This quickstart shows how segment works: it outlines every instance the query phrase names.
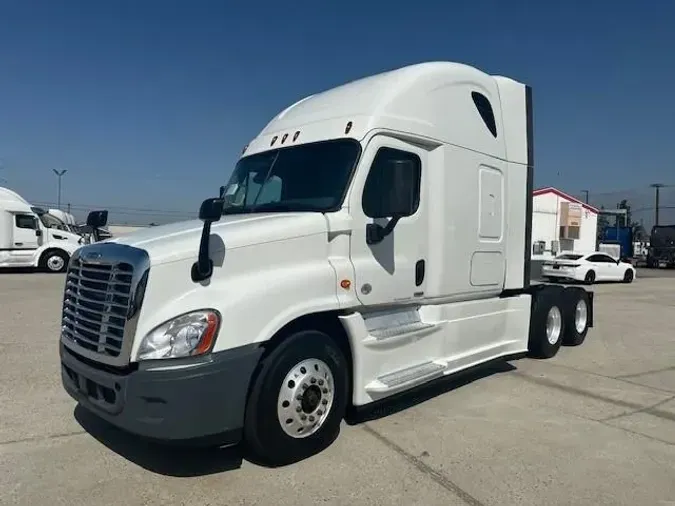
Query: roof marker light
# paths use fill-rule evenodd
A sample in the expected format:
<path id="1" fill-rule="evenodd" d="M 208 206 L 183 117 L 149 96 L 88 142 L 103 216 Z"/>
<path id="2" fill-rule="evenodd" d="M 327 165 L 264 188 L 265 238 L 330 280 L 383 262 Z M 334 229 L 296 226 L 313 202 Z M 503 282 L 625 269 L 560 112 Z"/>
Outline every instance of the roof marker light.
<path id="1" fill-rule="evenodd" d="M 276 141 L 278 138 L 278 136 L 274 136 L 271 141 L 270 146 L 273 146 Z"/>
<path id="2" fill-rule="evenodd" d="M 285 143 L 286 140 L 288 136 L 288 133 L 285 133 L 282 138 L 281 142 L 282 144 Z"/>
<path id="3" fill-rule="evenodd" d="M 293 136 L 292 140 L 294 143 L 297 139 L 300 133 L 300 131 L 296 131 Z"/>
<path id="4" fill-rule="evenodd" d="M 350 131 L 352 127 L 352 123 L 353 122 L 349 121 L 346 126 L 345 130 L 345 134 L 348 134 Z"/>

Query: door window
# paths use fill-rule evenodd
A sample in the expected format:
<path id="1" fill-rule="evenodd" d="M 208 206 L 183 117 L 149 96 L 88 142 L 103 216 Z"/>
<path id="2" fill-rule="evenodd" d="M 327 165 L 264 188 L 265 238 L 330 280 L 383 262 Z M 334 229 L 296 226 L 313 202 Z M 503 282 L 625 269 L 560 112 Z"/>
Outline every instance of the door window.
<path id="1" fill-rule="evenodd" d="M 16 227 L 22 229 L 26 229 L 37 230 L 37 221 L 35 217 L 31 215 L 21 214 L 17 214 L 15 217 L 15 223 Z"/>
<path id="2" fill-rule="evenodd" d="M 414 204 L 414 210 L 410 215 L 414 214 L 419 207 L 420 199 L 421 175 L 421 160 L 416 154 L 388 147 L 382 147 L 377 151 L 365 183 L 362 200 L 362 204 L 365 215 L 371 218 L 383 218 L 392 217 L 392 213 L 386 204 L 392 200 L 387 198 L 389 193 L 394 191 L 393 182 L 394 166 L 398 164 L 406 164 L 410 170 L 404 171 L 408 176 L 405 191 L 409 191 L 413 197 Z"/>

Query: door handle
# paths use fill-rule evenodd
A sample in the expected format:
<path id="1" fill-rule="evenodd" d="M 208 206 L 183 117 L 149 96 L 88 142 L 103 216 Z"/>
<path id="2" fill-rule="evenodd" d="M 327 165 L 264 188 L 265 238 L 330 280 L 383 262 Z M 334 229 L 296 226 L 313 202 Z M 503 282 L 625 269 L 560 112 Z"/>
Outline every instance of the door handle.
<path id="1" fill-rule="evenodd" d="M 415 286 L 419 286 L 423 283 L 425 275 L 425 260 L 421 259 L 416 262 L 415 269 Z"/>
<path id="2" fill-rule="evenodd" d="M 23 242 L 15 242 L 14 244 L 17 246 L 22 246 L 23 244 Z"/>

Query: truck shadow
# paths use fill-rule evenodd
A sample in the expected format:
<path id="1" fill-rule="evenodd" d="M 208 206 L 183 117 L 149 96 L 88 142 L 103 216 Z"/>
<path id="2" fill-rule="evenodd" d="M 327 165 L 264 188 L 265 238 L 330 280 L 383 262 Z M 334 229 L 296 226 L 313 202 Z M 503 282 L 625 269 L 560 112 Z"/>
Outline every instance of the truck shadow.
<path id="1" fill-rule="evenodd" d="M 235 470 L 241 467 L 243 460 L 241 449 L 237 447 L 223 448 L 190 448 L 160 444 L 122 431 L 92 414 L 78 404 L 74 411 L 74 417 L 86 432 L 109 449 L 133 463 L 151 472 L 162 475 L 176 477 L 192 477 L 203 476 Z"/>
<path id="2" fill-rule="evenodd" d="M 174 477 L 194 477 L 210 475 L 239 469 L 245 459 L 256 465 L 263 465 L 246 454 L 245 449 L 240 446 L 224 448 L 192 448 L 162 444 L 133 435 L 120 430 L 78 405 L 74 411 L 75 419 L 87 433 L 109 449 L 131 462 L 153 473 Z M 478 380 L 502 373 L 513 371 L 517 368 L 504 360 L 469 370 L 450 378 L 441 378 L 406 392 L 378 401 L 359 411 L 352 410 L 345 418 L 347 425 L 355 425 L 393 415 Z"/>

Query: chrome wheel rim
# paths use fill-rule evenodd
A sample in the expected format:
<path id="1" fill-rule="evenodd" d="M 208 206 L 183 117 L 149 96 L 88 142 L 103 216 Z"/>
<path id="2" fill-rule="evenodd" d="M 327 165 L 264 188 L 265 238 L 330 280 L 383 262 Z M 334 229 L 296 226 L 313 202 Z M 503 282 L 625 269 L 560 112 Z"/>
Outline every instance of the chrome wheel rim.
<path id="1" fill-rule="evenodd" d="M 282 385 L 278 396 L 277 407 L 278 422 L 283 430 L 288 436 L 298 439 L 307 437 L 317 432 L 328 417 L 334 400 L 334 380 L 331 370 L 325 362 L 317 359 L 306 359 L 294 366 L 286 376 Z"/>
<path id="2" fill-rule="evenodd" d="M 47 267 L 52 271 L 58 271 L 62 269 L 65 263 L 63 259 L 59 256 L 52 256 L 48 258 L 47 263 Z"/>
<path id="3" fill-rule="evenodd" d="M 546 327 L 546 334 L 548 342 L 552 345 L 556 344 L 560 338 L 561 331 L 562 327 L 562 317 L 560 309 L 556 306 L 552 306 L 547 314 Z"/>
<path id="4" fill-rule="evenodd" d="M 577 302 L 575 310 L 575 328 L 578 334 L 583 333 L 586 328 L 588 319 L 588 309 L 585 300 L 582 299 Z"/>

